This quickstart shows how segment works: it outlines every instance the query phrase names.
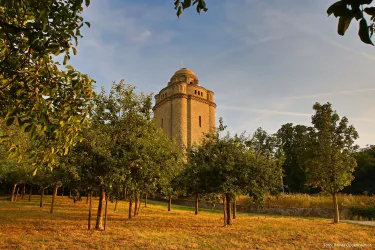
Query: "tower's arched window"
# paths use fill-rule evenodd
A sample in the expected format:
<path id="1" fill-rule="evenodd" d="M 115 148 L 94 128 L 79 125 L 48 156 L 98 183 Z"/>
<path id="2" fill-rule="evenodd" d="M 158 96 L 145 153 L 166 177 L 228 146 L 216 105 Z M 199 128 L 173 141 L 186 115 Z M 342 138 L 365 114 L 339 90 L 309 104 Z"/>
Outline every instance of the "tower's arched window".
<path id="1" fill-rule="evenodd" d="M 167 91 L 165 94 L 165 97 L 167 97 Z"/>
<path id="2" fill-rule="evenodd" d="M 198 91 L 198 95 L 200 95 L 200 91 Z"/>
<path id="3" fill-rule="evenodd" d="M 195 90 L 194 93 L 197 94 L 197 90 Z"/>
<path id="4" fill-rule="evenodd" d="M 161 128 L 163 128 L 163 117 L 161 120 Z"/>
<path id="5" fill-rule="evenodd" d="M 201 118 L 201 116 L 199 116 L 199 127 L 202 127 Z"/>

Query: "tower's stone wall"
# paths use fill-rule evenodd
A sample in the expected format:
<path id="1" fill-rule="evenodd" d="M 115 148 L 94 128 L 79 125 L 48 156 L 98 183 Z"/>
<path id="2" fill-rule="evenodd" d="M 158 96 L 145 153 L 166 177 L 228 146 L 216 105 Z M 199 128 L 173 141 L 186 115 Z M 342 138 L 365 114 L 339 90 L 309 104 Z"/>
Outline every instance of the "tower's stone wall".
<path id="1" fill-rule="evenodd" d="M 199 81 L 193 72 L 187 69 L 181 69 L 175 73 L 167 87 L 162 89 L 155 97 L 156 103 L 154 107 L 154 112 L 156 127 L 161 128 L 171 138 L 175 138 L 182 147 L 188 147 L 199 144 L 205 133 L 208 133 L 211 129 L 216 127 L 216 105 L 214 102 L 214 93 L 199 85 Z"/>

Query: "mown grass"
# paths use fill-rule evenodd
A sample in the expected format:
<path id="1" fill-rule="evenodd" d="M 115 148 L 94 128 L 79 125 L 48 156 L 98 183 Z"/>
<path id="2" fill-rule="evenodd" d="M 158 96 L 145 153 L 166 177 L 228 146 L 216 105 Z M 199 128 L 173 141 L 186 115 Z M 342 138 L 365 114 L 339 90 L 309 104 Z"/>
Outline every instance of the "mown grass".
<path id="1" fill-rule="evenodd" d="M 267 206 L 289 208 L 287 207 L 310 208 L 333 208 L 333 201 L 331 196 L 325 195 L 290 194 L 283 194 L 278 196 L 267 196 L 264 203 Z M 375 207 L 375 196 L 356 195 L 340 194 L 339 193 L 338 198 L 339 207 L 354 208 L 371 208 Z M 238 199 L 238 204 L 247 205 L 253 204 L 252 198 L 243 196 Z"/>
<path id="2" fill-rule="evenodd" d="M 136 249 L 299 249 L 324 249 L 326 244 L 348 244 L 359 243 L 372 245 L 371 250 L 375 244 L 375 227 L 370 227 L 344 223 L 338 225 L 332 224 L 331 220 L 257 215 L 251 214 L 238 214 L 232 226 L 223 227 L 222 214 L 208 210 L 202 211 L 196 216 L 190 208 L 178 206 L 173 206 L 172 211 L 168 212 L 165 204 L 152 203 L 146 208 L 142 207 L 139 215 L 131 220 L 127 219 L 127 202 L 120 202 L 115 213 L 113 209 L 115 204 L 109 204 L 109 212 L 106 232 L 87 229 L 87 215 L 88 207 L 84 200 L 75 204 L 66 197 L 57 197 L 54 215 L 49 213 L 49 198 L 42 209 L 38 205 L 39 199 L 35 195 L 30 202 L 21 199 L 14 203 L 4 200 L 0 200 L 0 249 Z M 97 205 L 96 199 L 93 206 Z"/>

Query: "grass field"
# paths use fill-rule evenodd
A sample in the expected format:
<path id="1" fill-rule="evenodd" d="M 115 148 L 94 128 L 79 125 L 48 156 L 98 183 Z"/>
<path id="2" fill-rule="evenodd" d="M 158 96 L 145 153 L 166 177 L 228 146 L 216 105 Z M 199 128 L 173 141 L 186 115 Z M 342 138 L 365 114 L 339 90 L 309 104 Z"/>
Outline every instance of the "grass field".
<path id="1" fill-rule="evenodd" d="M 277 207 L 282 207 L 287 208 L 291 207 L 308 208 L 333 208 L 333 201 L 331 196 L 316 194 L 318 195 L 296 194 L 284 194 L 277 196 L 267 196 L 264 203 L 266 206 Z M 363 208 L 370 208 L 375 207 L 375 196 L 356 195 L 340 194 L 339 193 L 338 198 L 339 207 L 344 207 L 348 208 L 352 207 Z M 253 204 L 253 200 L 247 196 L 243 196 L 238 199 L 238 204 L 247 205 Z"/>
<path id="2" fill-rule="evenodd" d="M 47 197 L 44 208 L 39 208 L 38 197 L 34 196 L 31 202 L 24 200 L 19 200 L 14 203 L 4 200 L 0 200 L 0 249 L 164 249 L 321 249 L 328 248 L 326 244 L 371 244 L 371 247 L 359 247 L 350 249 L 373 249 L 375 245 L 375 227 L 364 226 L 344 223 L 337 225 L 332 224 L 330 220 L 319 219 L 239 214 L 235 220 L 232 226 L 223 227 L 222 216 L 221 212 L 202 211 L 197 217 L 191 208 L 174 206 L 169 213 L 164 204 L 149 204 L 149 208 L 141 208 L 139 215 L 131 220 L 127 219 L 127 202 L 119 202 L 116 213 L 113 209 L 115 204 L 109 204 L 109 214 L 106 231 L 87 230 L 87 217 L 88 205 L 83 201 L 73 204 L 72 200 L 65 197 L 57 197 L 54 215 L 49 213 L 49 201 Z M 97 199 L 93 205 L 97 206 Z"/>

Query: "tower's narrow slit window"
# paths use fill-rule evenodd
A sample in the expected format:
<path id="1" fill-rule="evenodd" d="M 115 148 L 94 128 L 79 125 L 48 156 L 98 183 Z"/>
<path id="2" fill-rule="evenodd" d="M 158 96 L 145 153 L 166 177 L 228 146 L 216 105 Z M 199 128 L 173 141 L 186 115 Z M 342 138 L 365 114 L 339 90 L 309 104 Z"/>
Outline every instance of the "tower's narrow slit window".
<path id="1" fill-rule="evenodd" d="M 161 128 L 163 128 L 163 117 L 161 120 Z"/>
<path id="2" fill-rule="evenodd" d="M 199 116 L 199 127 L 202 127 L 201 120 L 201 116 Z"/>

